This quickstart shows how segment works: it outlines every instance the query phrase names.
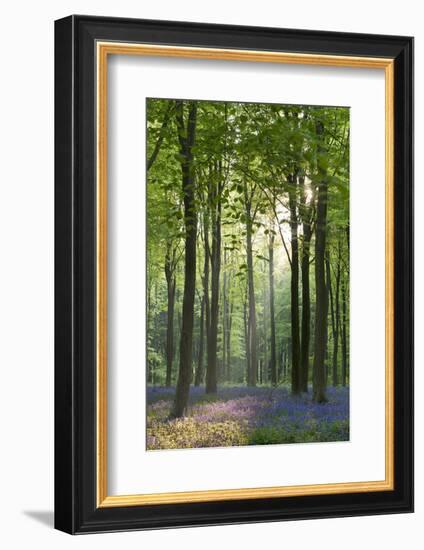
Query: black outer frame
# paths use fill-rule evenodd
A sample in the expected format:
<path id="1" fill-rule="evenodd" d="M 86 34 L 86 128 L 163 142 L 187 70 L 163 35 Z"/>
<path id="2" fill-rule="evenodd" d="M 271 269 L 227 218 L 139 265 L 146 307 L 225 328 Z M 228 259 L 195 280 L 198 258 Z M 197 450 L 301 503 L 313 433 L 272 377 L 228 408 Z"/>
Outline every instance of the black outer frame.
<path id="1" fill-rule="evenodd" d="M 73 15 L 55 22 L 55 528 L 72 534 L 142 529 L 394 513 L 413 511 L 413 38 L 408 37 L 339 33 L 330 32 L 81 16 Z M 95 44 L 96 40 L 308 53 L 395 58 L 395 361 L 395 491 L 163 505 L 133 506 L 96 509 L 96 168 Z"/>

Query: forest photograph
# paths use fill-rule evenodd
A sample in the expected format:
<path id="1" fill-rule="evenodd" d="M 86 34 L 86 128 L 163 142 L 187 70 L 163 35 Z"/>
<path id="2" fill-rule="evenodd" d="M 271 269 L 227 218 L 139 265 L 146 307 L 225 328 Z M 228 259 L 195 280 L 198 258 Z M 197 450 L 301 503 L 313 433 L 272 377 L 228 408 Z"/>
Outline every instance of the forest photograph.
<path id="1" fill-rule="evenodd" d="M 348 107 L 319 106 L 150 98 L 146 99 L 146 384 L 146 450 L 349 441 L 349 337 L 350 333 L 349 282 L 349 201 L 350 111 Z"/>

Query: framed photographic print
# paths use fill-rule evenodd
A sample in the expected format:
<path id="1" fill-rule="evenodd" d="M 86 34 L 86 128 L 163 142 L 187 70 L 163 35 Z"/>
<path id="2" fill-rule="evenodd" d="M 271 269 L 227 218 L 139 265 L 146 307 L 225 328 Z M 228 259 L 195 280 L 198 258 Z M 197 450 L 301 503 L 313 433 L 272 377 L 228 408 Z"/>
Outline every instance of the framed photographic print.
<path id="1" fill-rule="evenodd" d="M 55 280 L 55 526 L 62 531 L 77 533 L 403 512 L 413 510 L 413 324 L 412 173 L 413 38 L 403 37 L 76 16 L 55 21 Z"/>

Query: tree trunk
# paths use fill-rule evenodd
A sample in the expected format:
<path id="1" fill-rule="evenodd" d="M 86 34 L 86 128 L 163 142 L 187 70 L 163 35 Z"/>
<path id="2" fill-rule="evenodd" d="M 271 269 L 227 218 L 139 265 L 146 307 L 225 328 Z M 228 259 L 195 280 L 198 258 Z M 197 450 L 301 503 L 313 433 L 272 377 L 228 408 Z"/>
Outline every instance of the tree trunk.
<path id="1" fill-rule="evenodd" d="M 256 386 L 257 378 L 257 338 L 256 315 L 256 311 L 254 285 L 253 262 L 252 241 L 252 222 L 250 216 L 250 201 L 246 205 L 247 222 L 246 225 L 246 241 L 247 263 L 248 287 L 248 297 L 249 311 L 248 320 L 249 334 L 248 347 L 250 368 L 248 374 L 248 378 L 247 382 L 248 386 Z"/>
<path id="2" fill-rule="evenodd" d="M 342 385 L 346 387 L 347 379 L 347 362 L 348 364 L 347 355 L 347 318 L 346 289 L 346 285 L 344 277 L 342 277 L 341 285 L 342 301 Z"/>
<path id="3" fill-rule="evenodd" d="M 205 322 L 206 344 L 206 353 L 208 353 L 210 337 L 210 308 L 209 289 L 210 257 L 209 234 L 209 214 L 206 210 L 203 217 L 204 246 L 205 247 L 204 256 L 204 273 L 202 279 L 203 288 L 204 308 Z"/>
<path id="4" fill-rule="evenodd" d="M 225 382 L 227 375 L 227 359 L 226 355 L 227 351 L 227 325 L 228 321 L 227 310 L 227 276 L 226 267 L 227 255 L 225 247 L 224 248 L 223 258 L 224 264 L 223 278 L 222 299 L 223 303 L 222 308 L 222 368 L 221 377 Z"/>
<path id="5" fill-rule="evenodd" d="M 262 289 L 262 335 L 261 344 L 262 350 L 261 359 L 259 360 L 260 374 L 259 378 L 260 384 L 267 384 L 269 379 L 269 372 L 268 349 L 269 344 L 268 339 L 268 325 L 269 303 L 269 290 L 265 284 L 263 284 Z M 263 265 L 262 279 L 265 281 L 268 269 L 267 264 L 267 260 L 263 260 L 262 267 Z"/>
<path id="6" fill-rule="evenodd" d="M 328 186 L 326 176 L 326 170 L 320 157 L 324 152 L 322 146 L 318 145 L 318 174 L 319 178 L 317 208 L 316 234 L 315 247 L 315 270 L 316 304 L 315 331 L 313 374 L 313 400 L 319 403 L 326 402 L 325 355 L 327 324 L 327 298 L 325 274 L 325 259 L 327 224 L 327 206 Z M 324 128 L 321 122 L 317 122 L 317 129 L 318 139 L 322 136 Z"/>
<path id="7" fill-rule="evenodd" d="M 331 319 L 331 326 L 333 341 L 335 336 L 335 319 L 334 314 L 333 295 L 331 279 L 331 273 L 329 252 L 327 248 L 325 255 L 326 279 L 327 306 L 327 324 L 328 322 L 328 309 L 330 309 Z M 329 347 L 328 327 L 327 329 L 326 335 L 325 350 L 325 380 L 326 386 L 328 383 Z"/>
<path id="8" fill-rule="evenodd" d="M 232 300 L 230 305 L 228 300 L 227 305 L 228 310 L 227 321 L 227 339 L 226 337 L 227 350 L 226 354 L 227 360 L 227 380 L 231 382 L 231 340 L 232 320 L 232 316 L 234 304 Z"/>
<path id="9" fill-rule="evenodd" d="M 297 198 L 296 194 L 297 182 L 297 178 L 292 175 L 289 178 L 289 199 L 290 217 L 291 239 L 291 249 L 292 253 L 291 258 L 291 327 L 292 349 L 291 392 L 297 395 L 300 391 L 300 345 L 299 322 L 299 263 L 298 240 Z"/>
<path id="10" fill-rule="evenodd" d="M 182 189 L 184 200 L 185 253 L 184 284 L 182 320 L 180 344 L 179 370 L 174 404 L 171 415 L 173 417 L 182 417 L 187 406 L 192 375 L 192 348 L 196 269 L 196 253 L 197 219 L 195 200 L 195 180 L 192 162 L 193 158 L 192 149 L 195 139 L 197 108 L 196 102 L 190 102 L 187 124 L 184 123 L 184 102 L 178 101 L 176 105 L 176 119 L 180 144 L 181 165 L 182 173 Z"/>
<path id="11" fill-rule="evenodd" d="M 303 240 L 301 265 L 302 275 L 302 310 L 301 333 L 301 351 L 300 388 L 302 392 L 308 392 L 309 365 L 310 331 L 310 319 L 311 315 L 310 310 L 310 245 L 312 234 L 312 230 L 310 220 L 310 208 L 304 213 L 303 230 Z"/>
<path id="12" fill-rule="evenodd" d="M 334 301 L 335 301 L 335 324 L 333 344 L 333 360 L 332 383 L 333 387 L 338 385 L 338 355 L 340 324 L 340 308 L 339 304 L 340 284 L 340 243 L 339 245 L 337 261 L 336 282 Z"/>
<path id="13" fill-rule="evenodd" d="M 248 304 L 245 300 L 244 305 L 243 313 L 244 327 L 245 346 L 246 362 L 246 384 L 249 379 L 251 369 L 250 362 L 250 351 L 249 347 L 250 337 L 249 331 L 248 308 Z"/>
<path id="14" fill-rule="evenodd" d="M 172 368 L 174 352 L 174 317 L 175 295 L 176 284 L 175 271 L 175 249 L 170 250 L 171 246 L 168 242 L 165 260 L 165 273 L 167 285 L 167 325 L 166 348 L 166 385 L 167 387 L 171 386 L 172 380 Z"/>
<path id="15" fill-rule="evenodd" d="M 206 377 L 206 393 L 217 393 L 217 343 L 219 312 L 219 285 L 221 261 L 221 172 L 218 168 L 213 171 L 211 185 L 211 220 L 212 240 L 211 263 L 211 293 L 210 316 L 210 332 L 208 344 L 208 357 Z"/>
<path id="16" fill-rule="evenodd" d="M 274 233 L 270 233 L 268 250 L 269 252 L 269 260 L 268 264 L 269 270 L 269 289 L 270 311 L 270 364 L 269 364 L 271 380 L 271 385 L 276 386 L 278 382 L 278 378 L 276 358 L 276 346 L 275 323 L 275 319 L 274 274 L 274 242 L 275 238 Z"/>
<path id="17" fill-rule="evenodd" d="M 152 291 L 152 277 L 148 276 L 147 291 L 147 339 L 147 345 L 149 348 L 151 343 L 153 330 L 152 315 L 152 301 L 151 297 Z M 148 353 L 148 359 L 147 363 L 148 371 L 147 378 L 149 383 L 153 383 L 153 365 Z"/>
<path id="18" fill-rule="evenodd" d="M 199 325 L 200 323 L 199 330 L 199 343 L 198 360 L 197 367 L 195 375 L 195 386 L 200 386 L 203 380 L 203 363 L 204 341 L 204 326 L 205 322 L 204 320 L 205 314 L 204 316 L 205 310 L 205 299 L 202 295 L 201 306 L 200 318 Z"/>

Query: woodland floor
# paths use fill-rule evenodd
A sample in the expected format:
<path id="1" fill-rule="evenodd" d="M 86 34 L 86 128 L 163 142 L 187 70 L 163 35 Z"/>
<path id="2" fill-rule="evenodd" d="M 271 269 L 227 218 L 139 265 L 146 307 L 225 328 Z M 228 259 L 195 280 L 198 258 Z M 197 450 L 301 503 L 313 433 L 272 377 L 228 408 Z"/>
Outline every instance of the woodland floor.
<path id="1" fill-rule="evenodd" d="M 147 450 L 238 446 L 253 445 L 341 441 L 349 440 L 349 387 L 328 387 L 327 392 L 328 403 L 316 405 L 311 398 L 311 392 L 297 396 L 292 396 L 288 387 L 282 386 L 274 388 L 264 386 L 253 388 L 237 386 L 222 386 L 216 395 L 206 395 L 203 387 L 191 387 L 189 403 L 185 418 L 168 420 L 176 388 L 155 387 L 149 386 L 147 392 Z"/>

